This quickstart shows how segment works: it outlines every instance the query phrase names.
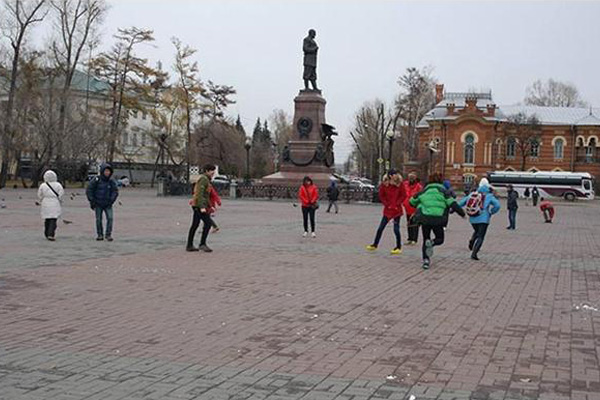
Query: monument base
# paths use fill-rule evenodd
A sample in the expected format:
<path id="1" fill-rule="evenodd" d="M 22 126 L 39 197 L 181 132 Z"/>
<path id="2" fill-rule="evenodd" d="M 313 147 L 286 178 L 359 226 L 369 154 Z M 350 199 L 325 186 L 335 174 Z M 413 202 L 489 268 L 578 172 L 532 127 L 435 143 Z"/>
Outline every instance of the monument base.
<path id="1" fill-rule="evenodd" d="M 329 172 L 308 172 L 306 167 L 303 171 L 282 171 L 263 177 L 262 181 L 264 185 L 283 186 L 294 187 L 299 188 L 301 185 L 304 177 L 308 176 L 312 179 L 314 184 L 321 189 L 329 186 L 333 175 Z"/>

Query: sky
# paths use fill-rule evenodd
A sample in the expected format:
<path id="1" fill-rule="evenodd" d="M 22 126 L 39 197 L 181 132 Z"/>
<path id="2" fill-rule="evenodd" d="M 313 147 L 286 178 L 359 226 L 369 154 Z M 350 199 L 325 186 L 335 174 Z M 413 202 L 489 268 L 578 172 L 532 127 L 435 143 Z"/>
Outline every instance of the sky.
<path id="1" fill-rule="evenodd" d="M 102 30 L 103 39 L 100 51 L 112 44 L 111 35 L 120 27 L 135 27 L 154 29 L 156 42 L 140 47 L 138 54 L 154 61 L 162 60 L 165 69 L 172 66 L 174 52 L 170 39 L 175 36 L 198 50 L 196 55 L 202 79 L 233 86 L 237 90 L 236 103 L 228 111 L 233 117 L 240 115 L 247 132 L 251 132 L 257 117 L 264 119 L 275 109 L 282 109 L 292 117 L 295 97 L 302 86 L 302 40 L 310 28 L 316 29 L 319 47 L 318 64 L 318 83 L 327 101 L 326 118 L 328 123 L 337 127 L 340 134 L 335 146 L 337 162 L 344 162 L 353 147 L 349 134 L 355 113 L 364 102 L 379 99 L 391 103 L 399 90 L 397 80 L 408 67 L 432 67 L 434 75 L 447 91 L 491 90 L 497 105 L 514 105 L 523 100 L 527 86 L 537 79 L 551 78 L 576 84 L 585 101 L 600 107 L 600 54 L 598 50 L 600 2 L 464 2 L 307 0 L 303 1 L 269 0 L 113 0 Z"/>

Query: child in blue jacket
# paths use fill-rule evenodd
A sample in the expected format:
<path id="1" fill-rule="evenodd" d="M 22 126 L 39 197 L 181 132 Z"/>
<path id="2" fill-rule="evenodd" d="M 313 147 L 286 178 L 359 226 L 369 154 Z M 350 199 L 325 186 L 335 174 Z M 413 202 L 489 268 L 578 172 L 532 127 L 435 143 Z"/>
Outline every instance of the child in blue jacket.
<path id="1" fill-rule="evenodd" d="M 469 248 L 472 252 L 471 257 L 474 260 L 479 260 L 478 253 L 481 248 L 484 241 L 491 218 L 491 216 L 497 213 L 501 207 L 499 202 L 492 192 L 488 185 L 483 185 L 479 187 L 478 191 L 483 197 L 483 206 L 478 214 L 470 216 L 470 222 L 474 231 L 469 243 Z M 465 207 L 471 195 L 463 198 L 459 203 L 459 207 Z"/>

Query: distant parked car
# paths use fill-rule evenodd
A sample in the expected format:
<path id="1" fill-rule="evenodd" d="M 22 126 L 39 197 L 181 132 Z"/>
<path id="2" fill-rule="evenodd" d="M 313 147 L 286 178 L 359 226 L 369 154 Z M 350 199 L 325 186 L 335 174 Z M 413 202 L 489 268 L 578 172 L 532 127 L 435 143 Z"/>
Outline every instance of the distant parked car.
<path id="1" fill-rule="evenodd" d="M 352 179 L 350 182 L 350 186 L 358 189 L 367 190 L 374 190 L 374 185 L 365 182 L 361 179 Z"/>
<path id="2" fill-rule="evenodd" d="M 212 180 L 212 182 L 213 186 L 217 189 L 228 188 L 231 183 L 231 179 L 224 175 L 215 175 Z"/>

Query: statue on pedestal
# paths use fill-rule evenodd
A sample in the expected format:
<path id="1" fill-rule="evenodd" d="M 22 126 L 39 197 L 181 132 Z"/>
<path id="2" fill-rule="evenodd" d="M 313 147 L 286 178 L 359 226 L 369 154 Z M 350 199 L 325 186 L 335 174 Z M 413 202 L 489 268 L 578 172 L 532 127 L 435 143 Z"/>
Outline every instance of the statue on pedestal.
<path id="1" fill-rule="evenodd" d="M 303 59 L 304 71 L 303 75 L 305 90 L 309 90 L 309 81 L 315 91 L 319 90 L 317 86 L 317 75 L 316 71 L 317 63 L 317 58 L 318 46 L 315 40 L 316 35 L 316 31 L 314 29 L 310 29 L 306 38 L 304 38 L 303 43 L 304 61 Z"/>

